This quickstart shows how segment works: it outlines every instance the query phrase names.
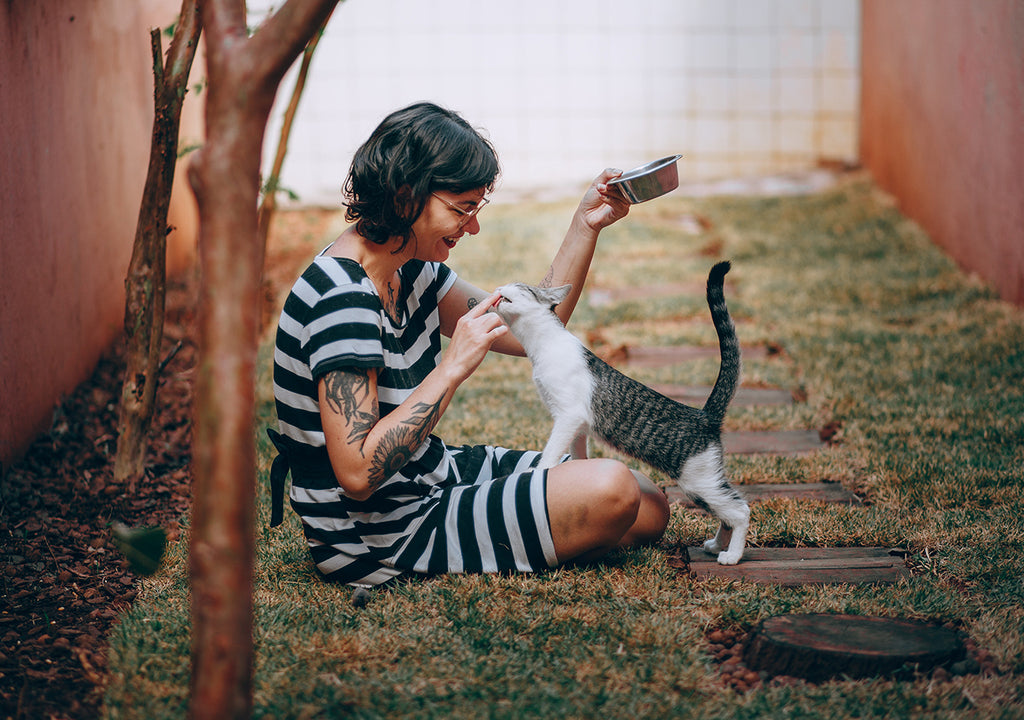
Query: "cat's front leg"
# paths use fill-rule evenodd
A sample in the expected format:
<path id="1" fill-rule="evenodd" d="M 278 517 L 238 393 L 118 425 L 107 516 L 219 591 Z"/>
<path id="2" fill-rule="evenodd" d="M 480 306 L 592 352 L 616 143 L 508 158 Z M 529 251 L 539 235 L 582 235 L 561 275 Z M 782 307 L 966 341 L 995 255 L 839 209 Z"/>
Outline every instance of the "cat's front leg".
<path id="1" fill-rule="evenodd" d="M 550 442 L 545 448 L 538 463 L 537 468 L 542 470 L 551 468 L 557 465 L 560 459 L 564 453 L 557 449 L 553 449 L 549 448 Z"/>
<path id="2" fill-rule="evenodd" d="M 541 469 L 548 469 L 558 464 L 566 453 L 574 443 L 574 439 L 579 436 L 586 437 L 586 423 L 575 421 L 556 421 L 544 449 L 537 467 Z"/>
<path id="3" fill-rule="evenodd" d="M 580 433 L 573 440 L 570 450 L 572 458 L 577 460 L 589 458 L 588 449 L 588 434 L 584 433 Z"/>

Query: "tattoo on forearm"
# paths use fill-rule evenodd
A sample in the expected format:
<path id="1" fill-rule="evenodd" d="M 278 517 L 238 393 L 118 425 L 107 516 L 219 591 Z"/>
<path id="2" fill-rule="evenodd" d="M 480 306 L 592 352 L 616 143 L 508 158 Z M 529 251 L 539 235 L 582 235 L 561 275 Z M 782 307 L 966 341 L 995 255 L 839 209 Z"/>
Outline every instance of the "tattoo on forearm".
<path id="1" fill-rule="evenodd" d="M 547 273 L 540 283 L 538 287 L 544 288 L 548 288 L 552 286 L 554 274 L 553 266 L 549 268 Z"/>
<path id="2" fill-rule="evenodd" d="M 412 410 L 412 415 L 397 426 L 387 431 L 377 446 L 370 466 L 369 484 L 371 488 L 376 488 L 407 464 L 415 452 L 433 429 L 441 416 L 441 405 L 447 390 L 433 403 L 421 402 L 416 404 Z"/>
<path id="3" fill-rule="evenodd" d="M 332 410 L 345 418 L 350 426 L 350 430 L 347 440 L 352 445 L 361 445 L 379 418 L 379 405 L 376 398 L 370 398 L 369 372 L 361 369 L 352 371 L 337 371 L 329 373 L 324 377 L 325 387 L 325 399 Z M 360 409 L 368 397 L 372 400 L 369 411 Z"/>
<path id="4" fill-rule="evenodd" d="M 475 306 L 479 304 L 479 300 L 474 297 L 470 297 L 467 303 L 468 308 L 466 309 L 472 310 Z"/>

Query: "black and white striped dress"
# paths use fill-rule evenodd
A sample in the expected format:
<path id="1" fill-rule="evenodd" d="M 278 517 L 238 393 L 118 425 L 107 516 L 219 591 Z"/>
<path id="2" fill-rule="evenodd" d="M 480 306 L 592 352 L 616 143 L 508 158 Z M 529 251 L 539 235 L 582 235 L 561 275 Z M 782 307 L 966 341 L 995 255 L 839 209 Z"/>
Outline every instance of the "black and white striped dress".
<path id="1" fill-rule="evenodd" d="M 376 585 L 405 573 L 535 571 L 557 565 L 548 519 L 545 490 L 546 472 L 533 469 L 540 453 L 485 446 L 449 447 L 433 434 L 415 451 L 404 468 L 383 483 L 365 502 L 347 498 L 330 467 L 318 407 L 317 381 L 327 372 L 347 368 L 377 368 L 380 411 L 382 418 L 404 401 L 441 359 L 438 302 L 455 282 L 456 274 L 443 264 L 411 261 L 400 269 L 402 322 L 389 318 L 369 278 L 357 262 L 320 254 L 297 281 L 285 303 L 277 331 L 274 362 L 274 390 L 280 433 L 270 432 L 281 454 L 275 464 L 291 470 L 290 506 L 299 514 L 315 565 L 327 579 L 362 585 Z"/>

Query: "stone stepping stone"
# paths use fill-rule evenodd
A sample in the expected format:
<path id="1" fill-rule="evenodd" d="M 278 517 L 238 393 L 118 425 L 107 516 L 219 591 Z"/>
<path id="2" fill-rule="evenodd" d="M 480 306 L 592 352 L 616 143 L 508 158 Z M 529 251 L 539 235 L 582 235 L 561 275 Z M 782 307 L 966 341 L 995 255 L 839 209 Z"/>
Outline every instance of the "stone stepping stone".
<path id="1" fill-rule="evenodd" d="M 727 454 L 759 454 L 782 455 L 797 455 L 821 449 L 828 445 L 821 438 L 819 430 L 772 430 L 768 431 L 731 431 L 722 433 L 723 450 Z"/>
<path id="2" fill-rule="evenodd" d="M 779 388 L 757 388 L 740 386 L 730 405 L 740 406 L 791 405 L 795 402 L 792 392 Z M 679 402 L 698 407 L 702 407 L 710 393 L 712 388 L 708 386 L 688 386 L 669 384 L 651 384 L 650 387 L 660 393 Z"/>
<path id="3" fill-rule="evenodd" d="M 750 670 L 803 678 L 816 683 L 838 677 L 862 678 L 890 675 L 899 671 L 926 672 L 938 666 L 957 662 L 966 656 L 966 648 L 962 635 L 954 630 L 917 621 L 894 618 L 829 614 L 790 614 L 765 618 L 753 632 L 744 650 L 743 661 Z"/>
<path id="4" fill-rule="evenodd" d="M 780 498 L 799 500 L 807 500 L 828 503 L 854 505 L 862 505 L 861 499 L 838 483 L 761 484 L 733 485 L 751 503 L 761 502 L 767 499 Z M 666 495 L 670 503 L 676 503 L 688 508 L 697 507 L 677 485 L 664 488 Z"/>
<path id="5" fill-rule="evenodd" d="M 674 556 L 669 558 L 670 565 L 696 578 L 716 577 L 755 583 L 786 586 L 877 583 L 889 584 L 911 577 L 902 550 L 876 547 L 858 548 L 747 548 L 739 564 L 728 566 L 717 564 L 716 555 L 706 553 L 701 547 L 687 547 L 683 557 Z"/>
<path id="6" fill-rule="evenodd" d="M 611 364 L 621 363 L 640 368 L 658 368 L 698 359 L 715 358 L 720 357 L 719 346 L 684 346 L 625 346 L 614 350 L 604 359 Z M 767 358 L 770 350 L 765 346 L 741 346 L 742 357 L 746 360 Z"/>

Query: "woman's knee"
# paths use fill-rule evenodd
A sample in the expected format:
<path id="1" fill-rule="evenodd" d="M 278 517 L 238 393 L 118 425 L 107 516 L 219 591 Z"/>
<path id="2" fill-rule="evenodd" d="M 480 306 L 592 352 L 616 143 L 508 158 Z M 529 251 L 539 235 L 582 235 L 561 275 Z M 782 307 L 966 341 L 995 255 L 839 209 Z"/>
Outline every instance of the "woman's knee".
<path id="1" fill-rule="evenodd" d="M 596 505 L 611 516 L 632 524 L 636 517 L 641 505 L 642 497 L 641 489 L 632 472 L 626 465 L 616 460 L 608 459 L 594 459 L 586 462 L 594 464 L 589 470 L 591 474 L 588 490 L 592 495 Z"/>
<path id="2" fill-rule="evenodd" d="M 613 547 L 635 543 L 640 536 L 647 537 L 664 530 L 651 528 L 637 536 L 638 524 L 648 526 L 650 522 L 640 522 L 646 500 L 640 485 L 628 467 L 619 461 L 608 459 L 593 459 L 566 462 L 549 471 L 547 492 L 549 516 L 556 553 L 561 562 L 573 558 L 592 558 L 602 555 Z"/>
<path id="3" fill-rule="evenodd" d="M 642 503 L 642 511 L 646 510 L 654 525 L 661 525 L 661 532 L 667 527 L 671 514 L 670 504 L 664 491 L 645 475 L 632 470 L 641 491 Z"/>

